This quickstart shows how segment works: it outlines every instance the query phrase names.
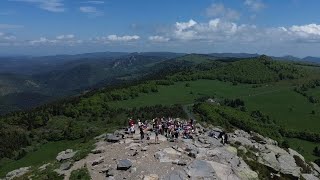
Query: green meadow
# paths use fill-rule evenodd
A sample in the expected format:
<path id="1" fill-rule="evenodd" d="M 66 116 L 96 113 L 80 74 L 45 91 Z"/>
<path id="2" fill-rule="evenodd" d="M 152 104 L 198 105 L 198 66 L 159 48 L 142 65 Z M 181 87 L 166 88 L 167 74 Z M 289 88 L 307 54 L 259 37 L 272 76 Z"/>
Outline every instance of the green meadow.
<path id="1" fill-rule="evenodd" d="M 308 99 L 293 91 L 292 82 L 287 81 L 285 82 L 265 84 L 259 87 L 253 87 L 253 85 L 247 84 L 242 84 L 234 85 L 228 82 L 223 82 L 215 80 L 195 80 L 197 81 L 178 82 L 170 86 L 162 86 L 158 87 L 158 92 L 154 93 L 142 94 L 133 99 L 109 102 L 109 105 L 113 107 L 130 108 L 137 107 L 150 106 L 158 104 L 168 105 L 177 104 L 188 105 L 194 103 L 197 98 L 205 96 L 212 96 L 218 98 L 240 98 L 244 101 L 249 112 L 250 111 L 259 110 L 268 115 L 277 122 L 277 124 L 285 126 L 287 128 L 302 130 L 308 130 L 316 132 L 320 132 L 320 117 L 319 104 L 313 104 L 308 101 Z M 313 148 L 318 144 L 297 139 L 288 139 L 290 144 L 293 148 L 298 150 L 310 160 L 314 160 L 315 158 L 311 153 Z M 316 111 L 316 114 L 311 114 L 312 110 Z M 188 87 L 185 85 L 189 83 Z"/>

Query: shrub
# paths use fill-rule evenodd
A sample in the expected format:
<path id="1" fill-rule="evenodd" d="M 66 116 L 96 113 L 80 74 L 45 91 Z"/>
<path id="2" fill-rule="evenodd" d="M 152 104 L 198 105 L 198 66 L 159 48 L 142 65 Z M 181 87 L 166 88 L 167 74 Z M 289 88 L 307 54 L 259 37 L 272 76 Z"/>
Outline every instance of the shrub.
<path id="1" fill-rule="evenodd" d="M 72 171 L 71 173 L 70 180 L 90 180 L 91 178 L 88 170 L 87 167 L 82 168 L 77 170 Z"/>

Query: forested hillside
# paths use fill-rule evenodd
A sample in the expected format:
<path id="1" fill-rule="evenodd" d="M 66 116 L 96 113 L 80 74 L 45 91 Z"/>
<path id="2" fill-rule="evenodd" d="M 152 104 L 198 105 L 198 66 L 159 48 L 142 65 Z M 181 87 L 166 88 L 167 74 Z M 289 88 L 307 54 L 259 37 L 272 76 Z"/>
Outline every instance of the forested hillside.
<path id="1" fill-rule="evenodd" d="M 316 67 L 312 71 L 312 76 L 309 68 L 292 63 L 275 61 L 266 56 L 246 59 L 237 59 L 233 58 L 221 60 L 203 55 L 194 54 L 167 60 L 152 58 L 147 62 L 153 62 L 148 73 L 140 67 L 149 67 L 137 60 L 140 57 L 129 57 L 126 63 L 114 63 L 112 67 L 121 66 L 120 70 L 132 67 L 142 73 L 140 78 L 132 78 L 133 74 L 126 74 L 127 78 L 132 80 L 122 84 L 117 84 L 89 92 L 85 94 L 42 106 L 28 111 L 13 112 L 0 118 L 0 171 L 2 175 L 6 170 L 8 162 L 18 161 L 30 152 L 36 152 L 37 148 L 49 142 L 54 142 L 80 140 L 87 143 L 92 137 L 115 127 L 126 125 L 128 117 L 147 119 L 158 116 L 186 117 L 186 109 L 196 116 L 197 120 L 222 126 L 227 129 L 240 128 L 247 131 L 254 131 L 278 140 L 283 146 L 288 144 L 299 150 L 292 139 L 296 139 L 308 142 L 308 149 L 300 149 L 301 153 L 306 154 L 311 161 L 317 159 L 310 149 L 314 147 L 314 143 L 320 143 L 320 131 L 314 128 L 319 122 L 315 120 L 320 116 L 319 103 L 308 102 L 308 98 L 303 93 L 309 91 L 307 87 L 318 88 L 317 81 L 320 77 L 320 70 Z M 312 81 L 315 85 L 304 85 L 307 80 Z M 282 105 L 278 108 L 269 104 L 277 104 L 278 100 Z M 215 103 L 206 102 L 207 99 L 213 99 Z M 306 123 L 305 119 L 315 124 L 311 125 Z"/>

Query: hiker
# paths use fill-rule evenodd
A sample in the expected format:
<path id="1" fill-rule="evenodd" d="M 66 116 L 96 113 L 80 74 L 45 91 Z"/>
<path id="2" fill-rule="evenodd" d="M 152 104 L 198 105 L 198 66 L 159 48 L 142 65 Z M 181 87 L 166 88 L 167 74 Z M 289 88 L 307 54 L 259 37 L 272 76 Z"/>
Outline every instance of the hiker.
<path id="1" fill-rule="evenodd" d="M 130 134 L 134 134 L 135 133 L 134 122 L 132 118 L 130 118 L 129 121 L 129 130 Z"/>
<path id="2" fill-rule="evenodd" d="M 159 134 L 159 130 L 160 132 L 159 126 L 161 126 L 157 124 L 159 123 L 156 123 L 154 131 L 155 133 L 155 144 L 158 144 L 159 142 L 159 136 L 158 138 Z"/>
<path id="3" fill-rule="evenodd" d="M 139 118 L 138 120 L 138 127 L 140 128 L 143 124 L 140 120 Z"/>
<path id="4" fill-rule="evenodd" d="M 226 144 L 228 139 L 227 135 L 224 131 L 219 134 L 219 138 L 221 138 L 221 142 L 224 146 Z"/>
<path id="5" fill-rule="evenodd" d="M 142 126 L 138 129 L 140 129 L 140 135 L 141 143 L 144 138 L 144 131 Z"/>

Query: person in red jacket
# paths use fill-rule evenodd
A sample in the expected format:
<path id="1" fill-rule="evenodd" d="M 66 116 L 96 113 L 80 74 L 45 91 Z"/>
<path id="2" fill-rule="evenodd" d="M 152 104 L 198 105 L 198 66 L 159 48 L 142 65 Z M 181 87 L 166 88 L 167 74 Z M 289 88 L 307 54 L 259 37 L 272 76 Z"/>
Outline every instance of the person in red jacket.
<path id="1" fill-rule="evenodd" d="M 129 127 L 130 133 L 135 133 L 134 124 L 134 120 L 131 118 L 130 117 L 129 123 Z"/>

